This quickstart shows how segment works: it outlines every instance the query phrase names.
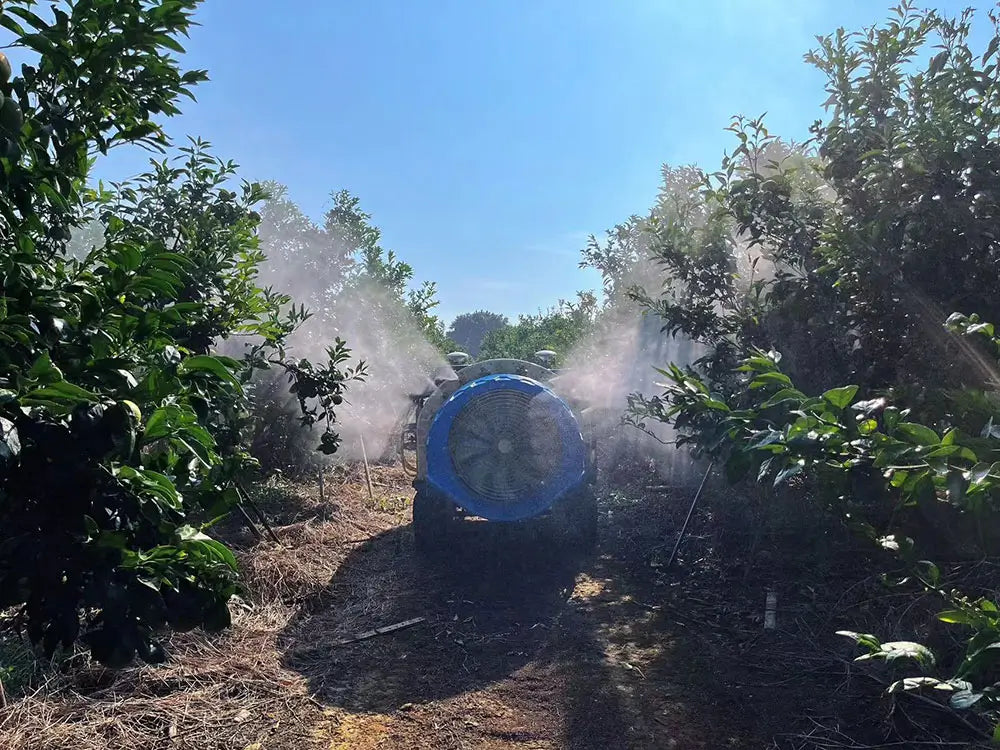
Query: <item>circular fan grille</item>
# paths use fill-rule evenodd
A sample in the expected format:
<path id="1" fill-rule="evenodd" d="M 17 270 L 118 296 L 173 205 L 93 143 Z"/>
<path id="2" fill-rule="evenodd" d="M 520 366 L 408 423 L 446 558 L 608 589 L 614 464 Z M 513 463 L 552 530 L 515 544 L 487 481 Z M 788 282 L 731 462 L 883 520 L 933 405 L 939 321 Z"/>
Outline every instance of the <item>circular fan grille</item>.
<path id="1" fill-rule="evenodd" d="M 490 500 L 509 503 L 533 492 L 546 483 L 558 471 L 562 456 L 558 425 L 552 415 L 536 401 L 533 395 L 515 389 L 497 389 L 474 397 L 456 416 L 449 433 L 448 447 L 456 474 L 475 493 Z"/>

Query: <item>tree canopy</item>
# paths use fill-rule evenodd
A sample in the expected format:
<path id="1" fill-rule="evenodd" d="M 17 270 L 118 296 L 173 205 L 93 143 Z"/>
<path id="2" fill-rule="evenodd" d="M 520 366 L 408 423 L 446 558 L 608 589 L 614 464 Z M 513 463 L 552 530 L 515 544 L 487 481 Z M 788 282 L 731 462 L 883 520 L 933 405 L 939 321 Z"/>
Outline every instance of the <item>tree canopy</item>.
<path id="1" fill-rule="evenodd" d="M 471 313 L 464 313 L 457 316 L 448 327 L 446 335 L 452 341 L 462 350 L 474 357 L 478 357 L 484 341 L 488 334 L 509 325 L 509 321 L 505 316 L 484 310 L 478 310 Z"/>
<path id="2" fill-rule="evenodd" d="M 592 328 L 599 310 L 596 298 L 592 293 L 579 293 L 576 302 L 561 301 L 558 306 L 544 313 L 520 316 L 518 323 L 495 329 L 486 335 L 479 353 L 479 359 L 500 358 L 513 358 L 532 361 L 535 352 L 545 349 L 556 351 L 558 363 L 563 363 L 573 348 Z"/>

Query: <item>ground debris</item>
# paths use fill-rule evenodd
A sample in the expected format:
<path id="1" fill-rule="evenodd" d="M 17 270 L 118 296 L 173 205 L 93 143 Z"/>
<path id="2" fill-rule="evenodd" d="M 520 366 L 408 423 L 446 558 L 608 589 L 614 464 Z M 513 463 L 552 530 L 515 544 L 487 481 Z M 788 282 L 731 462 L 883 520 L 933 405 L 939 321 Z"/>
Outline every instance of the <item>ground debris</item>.
<path id="1" fill-rule="evenodd" d="M 331 644 L 334 646 L 343 646 L 370 639 L 377 636 L 389 634 L 401 630 L 426 622 L 426 619 L 422 617 L 416 617 L 386 626 L 373 629 L 364 632 L 357 635 L 352 638 L 342 639 Z"/>
<path id="2" fill-rule="evenodd" d="M 822 559 L 822 571 L 809 556 L 778 555 L 747 532 L 744 518 L 725 519 L 710 493 L 691 519 L 691 531 L 673 568 L 665 572 L 648 564 L 671 546 L 690 506 L 690 490 L 668 493 L 628 484 L 628 470 L 602 497 L 601 549 L 594 557 L 571 559 L 530 535 L 492 538 L 490 524 L 472 524 L 443 566 L 418 559 L 413 551 L 408 514 L 370 506 L 363 468 L 331 472 L 320 503 L 314 482 L 259 501 L 285 548 L 257 542 L 237 526 L 232 540 L 252 596 L 233 610 L 234 627 L 224 635 L 176 634 L 169 643 L 170 662 L 112 672 L 76 662 L 31 692 L 0 707 L 0 748 L 97 750 L 106 747 L 246 750 L 464 748 L 489 750 L 767 747 L 794 750 L 830 746 L 830 737 L 809 724 L 816 720 L 847 730 L 861 698 L 876 706 L 882 685 L 852 678 L 849 656 L 833 632 L 859 614 L 885 616 L 878 582 L 850 578 L 860 567 L 855 557 Z M 372 481 L 405 497 L 409 481 L 398 468 L 371 464 Z M 777 631 L 762 630 L 761 604 L 769 587 L 778 592 L 782 611 Z M 886 737 L 886 725 L 873 710 L 872 736 Z M 781 552 L 795 548 L 779 539 Z"/>

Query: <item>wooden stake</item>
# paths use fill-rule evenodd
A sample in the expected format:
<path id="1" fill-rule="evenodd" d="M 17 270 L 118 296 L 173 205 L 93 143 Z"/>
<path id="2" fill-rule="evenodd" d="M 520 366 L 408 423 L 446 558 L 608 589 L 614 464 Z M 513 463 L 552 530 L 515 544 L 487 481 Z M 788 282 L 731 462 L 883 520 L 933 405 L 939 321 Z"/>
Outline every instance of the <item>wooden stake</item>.
<path id="1" fill-rule="evenodd" d="M 421 617 L 417 617 L 387 626 L 373 629 L 359 634 L 352 638 L 340 640 L 331 644 L 334 646 L 342 646 L 370 639 L 374 637 L 391 633 L 425 622 L 425 618 Z"/>
<path id="2" fill-rule="evenodd" d="M 242 503 L 241 503 L 236 506 L 247 527 L 248 527 L 259 542 L 263 537 L 260 531 L 257 527 L 255 523 L 249 515 Z"/>
<path id="3" fill-rule="evenodd" d="M 766 597 L 766 603 L 764 625 L 764 630 L 774 630 L 776 626 L 776 607 L 777 599 L 776 594 L 772 589 L 768 589 Z"/>
<path id="4" fill-rule="evenodd" d="M 325 503 L 324 473 L 323 468 L 324 467 L 320 467 L 318 472 L 319 494 L 320 499 L 321 503 Z"/>
<path id="5" fill-rule="evenodd" d="M 374 495 L 370 469 L 365 446 L 363 435 L 360 435 L 360 441 L 362 450 L 367 488 L 370 502 L 374 503 Z"/>
<path id="6" fill-rule="evenodd" d="M 241 500 L 240 506 L 244 515 L 248 518 L 244 506 L 249 506 L 265 529 L 272 540 L 277 544 L 281 544 L 280 540 L 276 535 L 273 529 L 262 512 L 237 480 L 236 485 L 237 492 Z"/>

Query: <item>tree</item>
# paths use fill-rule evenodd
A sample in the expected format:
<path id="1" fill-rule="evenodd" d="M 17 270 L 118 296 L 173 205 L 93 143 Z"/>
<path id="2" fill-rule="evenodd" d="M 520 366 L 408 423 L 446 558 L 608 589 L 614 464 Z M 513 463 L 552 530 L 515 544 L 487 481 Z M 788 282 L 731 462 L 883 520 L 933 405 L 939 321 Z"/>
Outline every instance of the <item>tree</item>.
<path id="1" fill-rule="evenodd" d="M 231 190 L 236 165 L 213 159 L 199 141 L 182 150 L 182 158 L 155 162 L 151 172 L 134 182 L 94 191 L 85 189 L 91 155 L 128 142 L 162 150 L 170 145 L 152 116 L 176 114 L 178 99 L 206 76 L 202 71 L 181 72 L 169 50 L 182 51 L 176 38 L 188 31 L 196 0 L 94 0 L 54 6 L 48 21 L 32 12 L 33 1 L 4 3 L 0 23 L 16 36 L 14 50 L 30 50 L 37 61 L 11 80 L 0 80 L 0 241 L 5 250 L 0 256 L 0 612 L 7 612 L 47 654 L 82 639 L 97 660 L 116 667 L 138 655 L 149 662 L 165 658 L 157 637 L 165 626 L 219 628 L 230 622 L 227 601 L 239 588 L 234 554 L 204 531 L 240 501 L 239 479 L 254 469 L 242 435 L 248 408 L 245 386 L 255 368 L 278 367 L 291 378 L 305 423 L 323 422 L 322 449 L 337 450 L 334 409 L 357 370 L 342 369 L 348 353 L 342 341 L 327 349 L 324 365 L 283 357 L 285 340 L 308 314 L 288 298 L 258 287 L 257 205 L 263 194 L 258 185 L 245 183 Z M 100 223 L 102 240 L 80 258 L 65 254 L 72 229 L 94 219 Z M 238 335 L 251 340 L 239 360 L 213 354 L 217 341 Z"/>
<path id="2" fill-rule="evenodd" d="M 593 327 L 598 312 L 596 296 L 588 292 L 580 292 L 576 302 L 561 300 L 558 306 L 546 312 L 531 316 L 520 316 L 518 323 L 494 330 L 486 335 L 480 354 L 480 359 L 501 358 L 513 358 L 531 361 L 537 351 L 544 349 L 555 351 L 557 355 L 557 364 L 564 363 L 571 350 Z"/>
<path id="3" fill-rule="evenodd" d="M 997 80 L 1000 18 L 990 12 L 993 35 L 981 53 L 969 49 L 972 10 L 952 19 L 902 2 L 886 23 L 852 35 L 840 29 L 806 57 L 827 76 L 829 116 L 815 124 L 809 149 L 780 149 L 781 159 L 768 156 L 779 144 L 759 119 L 733 118 L 738 145 L 716 174 L 704 176 L 702 191 L 708 212 L 705 222 L 648 222 L 649 246 L 664 270 L 665 295 L 636 294 L 667 321 L 669 330 L 688 334 L 711 348 L 695 370 L 667 364 L 660 394 L 632 396 L 631 418 L 671 423 L 686 442 L 723 463 L 730 481 L 757 480 L 779 487 L 796 477 L 795 489 L 836 512 L 854 530 L 898 556 L 911 581 L 948 608 L 937 619 L 968 629 L 964 659 L 949 638 L 938 642 L 952 652 L 938 662 L 925 646 L 907 641 L 883 643 L 873 634 L 840 631 L 868 651 L 861 659 L 915 658 L 923 670 L 918 678 L 898 674 L 888 693 L 947 692 L 951 709 L 981 712 L 985 721 L 965 724 L 987 738 L 1000 719 L 993 698 L 999 657 L 990 647 L 1000 629 L 995 590 L 958 574 L 962 563 L 940 567 L 926 557 L 968 562 L 990 555 L 1000 528 L 1000 403 L 996 373 L 1000 343 L 993 322 L 1000 314 L 1000 240 L 994 231 L 1000 211 L 1000 84 Z M 979 586 L 982 598 L 960 594 L 958 585 Z"/>
<path id="4" fill-rule="evenodd" d="M 509 325 L 508 319 L 502 315 L 483 310 L 479 310 L 471 313 L 464 313 L 456 317 L 450 325 L 446 335 L 462 350 L 474 357 L 478 357 L 485 338 L 491 332 Z"/>
<path id="5" fill-rule="evenodd" d="M 977 56 L 967 44 L 973 15 L 966 12 L 956 19 L 916 11 L 906 2 L 884 26 L 866 30 L 864 38 L 841 31 L 825 39 L 807 58 L 827 76 L 829 118 L 816 123 L 808 147 L 788 147 L 769 133 L 762 119 L 735 118 L 731 128 L 739 143 L 715 174 L 702 174 L 700 212 L 661 220 L 656 209 L 640 228 L 650 252 L 664 272 L 665 294 L 655 293 L 645 299 L 676 330 L 706 341 L 729 366 L 750 347 L 769 348 L 780 340 L 789 372 L 809 389 L 822 389 L 848 379 L 903 396 L 913 404 L 928 404 L 942 379 L 957 387 L 981 385 L 987 372 L 955 354 L 961 348 L 944 334 L 940 324 L 952 310 L 975 311 L 988 320 L 1000 319 L 1000 279 L 993 271 L 1000 259 L 1000 247 L 992 231 L 999 212 L 993 197 L 999 189 L 995 132 L 1000 112 L 992 101 L 995 48 Z M 930 65 L 916 70 L 911 62 L 934 41 L 941 44 Z M 946 417 L 947 405 L 937 403 L 938 416 Z"/>
<path id="6" fill-rule="evenodd" d="M 371 215 L 362 210 L 359 198 L 344 189 L 331 194 L 333 205 L 325 214 L 321 226 L 314 223 L 287 196 L 287 187 L 271 181 L 264 184 L 267 197 L 261 210 L 260 238 L 267 260 L 262 269 L 262 277 L 275 288 L 291 293 L 315 310 L 317 318 L 295 337 L 301 342 L 312 327 L 333 326 L 358 314 L 357 307 L 365 305 L 359 293 L 378 290 L 378 297 L 390 300 L 398 309 L 393 314 L 409 319 L 434 344 L 445 347 L 443 324 L 432 311 L 439 304 L 435 282 L 425 281 L 414 288 L 414 269 L 392 250 L 381 247 L 381 231 L 371 221 Z"/>
<path id="7" fill-rule="evenodd" d="M 356 354 L 366 362 L 373 378 L 353 389 L 349 405 L 351 423 L 342 431 L 353 452 L 359 448 L 360 433 L 365 433 L 369 455 L 379 455 L 389 447 L 379 443 L 410 404 L 406 394 L 423 389 L 427 374 L 442 364 L 442 355 L 455 347 L 446 339 L 442 322 L 433 312 L 438 303 L 436 286 L 431 282 L 414 285 L 414 268 L 381 243 L 381 232 L 356 196 L 345 190 L 331 193 L 332 205 L 319 224 L 312 221 L 288 198 L 286 188 L 273 182 L 266 185 L 270 194 L 261 211 L 260 245 L 268 257 L 261 278 L 271 286 L 306 302 L 315 314 L 288 339 L 288 348 L 298 356 L 314 357 L 321 354 L 332 331 L 350 340 Z M 251 451 L 268 468 L 298 474 L 313 471 L 324 458 L 307 449 L 308 434 L 297 428 L 299 406 L 287 393 L 280 373 L 259 373 L 252 383 L 254 425 Z"/>

